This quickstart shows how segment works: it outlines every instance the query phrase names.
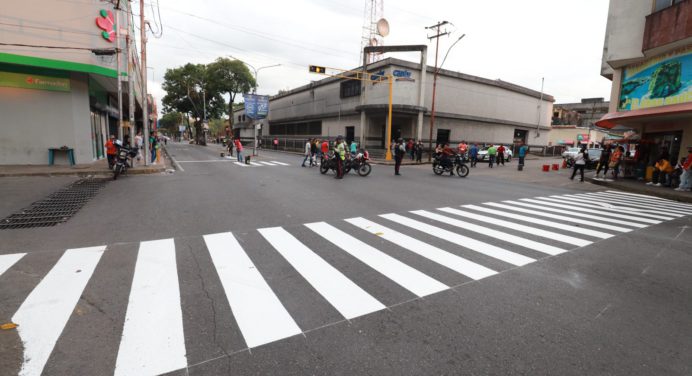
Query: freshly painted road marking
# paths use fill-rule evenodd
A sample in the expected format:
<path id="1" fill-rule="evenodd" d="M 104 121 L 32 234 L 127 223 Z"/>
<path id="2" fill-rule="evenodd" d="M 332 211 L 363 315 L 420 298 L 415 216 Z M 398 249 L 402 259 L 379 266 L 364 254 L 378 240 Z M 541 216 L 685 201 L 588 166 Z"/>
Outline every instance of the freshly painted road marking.
<path id="1" fill-rule="evenodd" d="M 647 225 L 632 222 L 618 221 L 614 219 L 596 216 L 577 212 L 573 212 L 525 203 L 513 201 L 503 201 L 503 203 L 488 202 L 483 204 L 505 209 L 556 219 L 574 223 L 582 224 L 594 227 L 621 232 L 629 232 L 633 229 L 612 225 L 607 223 L 613 223 L 625 224 L 632 227 L 641 228 L 647 227 Z M 603 223 L 580 219 L 575 217 L 588 218 L 608 222 Z M 562 213 L 563 215 L 547 213 L 545 212 Z M 528 208 L 540 209 L 538 210 L 526 209 Z"/>
<path id="2" fill-rule="evenodd" d="M 551 231 L 540 229 L 535 227 L 527 226 L 493 217 L 467 211 L 446 207 L 447 208 L 438 208 L 438 210 L 467 219 L 474 219 L 474 220 L 508 228 L 522 232 L 578 246 L 585 246 L 590 244 L 593 242 L 587 240 L 565 235 Z M 502 234 L 502 231 L 492 230 L 501 234 Z M 504 239 L 507 239 L 507 234 L 504 234 Z M 479 227 L 488 229 L 483 226 Z"/>
<path id="3" fill-rule="evenodd" d="M 431 219 L 477 233 L 527 248 L 551 255 L 555 255 L 566 252 L 568 250 L 563 249 L 517 236 L 511 235 L 504 232 L 491 229 L 484 226 L 477 225 L 464 221 L 422 210 L 412 211 L 413 215 L 414 214 Z"/>
<path id="4" fill-rule="evenodd" d="M 472 279 L 478 280 L 498 273 L 493 270 L 426 243 L 363 218 L 359 217 L 357 218 L 345 219 L 345 221 L 419 255 L 468 277 Z"/>
<path id="5" fill-rule="evenodd" d="M 662 217 L 644 213 L 636 213 L 638 216 L 629 215 L 621 210 L 618 210 L 603 206 L 586 203 L 582 200 L 557 199 L 549 197 L 538 197 L 530 199 L 521 199 L 519 200 L 544 205 L 558 207 L 571 210 L 597 214 L 599 215 L 638 221 L 640 221 L 652 224 L 658 224 L 665 220 L 670 220 L 673 218 Z M 650 218 L 655 218 L 655 220 Z"/>
<path id="6" fill-rule="evenodd" d="M 150 375 L 161 374 L 187 367 L 186 352 L 176 259 L 174 239 L 159 240 L 141 242 L 136 262 L 123 331 L 116 363 L 115 375 Z"/>
<path id="7" fill-rule="evenodd" d="M 392 213 L 379 216 L 394 222 L 431 235 L 493 258 L 503 261 L 516 266 L 522 266 L 530 263 L 536 261 L 535 259 L 488 244 L 453 232 L 396 214 Z"/>
<path id="8" fill-rule="evenodd" d="M 248 165 L 242 162 L 236 161 L 237 162 L 233 162 L 234 164 L 244 167 L 249 167 Z"/>
<path id="9" fill-rule="evenodd" d="M 228 162 L 228 160 L 222 159 L 216 159 L 212 160 L 194 160 L 176 161 L 179 163 L 206 163 L 225 162 L 223 163 Z"/>
<path id="10" fill-rule="evenodd" d="M 425 296 L 448 289 L 448 286 L 411 267 L 373 247 L 338 229 L 324 222 L 308 223 L 305 226 L 359 260 L 382 274 L 419 297 Z"/>
<path id="11" fill-rule="evenodd" d="M 12 322 L 18 324 L 17 330 L 24 347 L 24 360 L 19 375 L 41 375 L 52 351 L 101 257 L 106 246 L 98 246 L 88 248 L 68 249 L 36 287 L 29 295 L 12 318 Z"/>
<path id="12" fill-rule="evenodd" d="M 249 163 L 254 166 L 258 166 L 263 167 L 264 165 L 260 163 L 250 161 Z"/>
<path id="13" fill-rule="evenodd" d="M 380 310 L 385 309 L 385 306 L 308 248 L 296 238 L 281 227 L 257 229 L 259 232 L 294 268 L 311 285 L 338 311 L 347 319 L 351 319 L 360 316 Z"/>
<path id="14" fill-rule="evenodd" d="M 692 205 L 686 204 L 681 202 L 677 202 L 673 201 L 656 198 L 652 198 L 631 196 L 625 196 L 610 192 L 602 191 L 592 193 L 597 194 L 602 196 L 613 197 L 621 199 L 634 200 L 634 201 L 674 208 L 678 208 L 688 210 L 692 210 Z"/>
<path id="15" fill-rule="evenodd" d="M 269 162 L 263 161 L 259 161 L 259 163 L 266 165 L 272 166 L 276 166 L 276 164 Z"/>
<path id="16" fill-rule="evenodd" d="M 685 210 L 668 208 L 660 205 L 654 204 L 635 202 L 633 200 L 609 197 L 598 194 L 579 194 L 569 195 L 572 197 L 582 198 L 588 200 L 603 202 L 616 206 L 630 207 L 635 211 L 641 211 L 668 216 L 682 217 L 688 214 L 689 212 Z"/>
<path id="17" fill-rule="evenodd" d="M 464 205 L 463 208 L 471 209 L 494 215 L 498 218 L 510 218 L 522 221 L 559 229 L 570 232 L 606 239 L 615 236 L 612 234 L 588 229 L 581 227 L 559 223 L 517 214 L 505 212 L 474 205 Z"/>
<path id="18" fill-rule="evenodd" d="M 659 212 L 683 215 L 688 215 L 692 214 L 692 210 L 688 210 L 684 208 L 676 207 L 672 207 L 666 204 L 652 203 L 642 201 L 632 200 L 624 198 L 616 197 L 611 197 L 610 194 L 592 193 L 589 193 L 578 196 L 596 197 L 600 199 L 620 203 L 626 205 L 653 210 Z"/>
<path id="19" fill-rule="evenodd" d="M 291 317 L 234 236 L 230 232 L 217 234 L 205 235 L 204 239 L 236 320 L 248 347 L 252 348 L 302 333 L 302 331 Z"/>
<path id="20" fill-rule="evenodd" d="M 7 270 L 23 257 L 27 254 L 25 253 L 15 253 L 17 254 L 12 254 L 0 255 L 0 276 Z"/>
<path id="21" fill-rule="evenodd" d="M 284 166 L 289 166 L 290 164 L 282 162 L 276 161 L 270 161 L 273 163 Z"/>
<path id="22" fill-rule="evenodd" d="M 567 195 L 559 196 L 541 197 L 541 199 L 565 200 L 582 206 L 586 206 L 621 213 L 625 212 L 625 213 L 656 218 L 662 220 L 671 220 L 678 216 L 665 213 L 654 214 L 646 210 L 642 210 L 631 207 L 603 199 L 599 199 L 586 196 L 586 197 Z"/>
<path id="23" fill-rule="evenodd" d="M 638 194 L 634 193 L 617 191 L 609 191 L 611 190 L 603 192 L 623 196 L 630 196 L 642 199 L 647 199 L 651 201 L 665 202 L 670 204 L 679 205 L 692 209 L 692 204 L 689 204 L 671 200 L 658 197 L 654 196 Z"/>

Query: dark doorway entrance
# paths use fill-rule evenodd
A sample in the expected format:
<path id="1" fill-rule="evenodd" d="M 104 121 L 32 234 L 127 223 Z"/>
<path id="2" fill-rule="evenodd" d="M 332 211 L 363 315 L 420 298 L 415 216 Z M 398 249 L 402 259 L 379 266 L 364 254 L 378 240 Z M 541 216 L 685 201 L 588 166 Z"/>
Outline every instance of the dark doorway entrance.
<path id="1" fill-rule="evenodd" d="M 527 131 L 528 130 L 515 129 L 514 132 L 514 144 L 525 143 L 526 143 Z"/>
<path id="2" fill-rule="evenodd" d="M 439 129 L 438 128 L 437 133 L 436 143 L 439 144 L 443 145 L 449 142 L 450 136 L 450 130 L 448 129 Z"/>
<path id="3" fill-rule="evenodd" d="M 347 127 L 346 128 L 346 142 L 349 144 L 354 140 L 355 128 L 354 126 L 349 126 Z"/>

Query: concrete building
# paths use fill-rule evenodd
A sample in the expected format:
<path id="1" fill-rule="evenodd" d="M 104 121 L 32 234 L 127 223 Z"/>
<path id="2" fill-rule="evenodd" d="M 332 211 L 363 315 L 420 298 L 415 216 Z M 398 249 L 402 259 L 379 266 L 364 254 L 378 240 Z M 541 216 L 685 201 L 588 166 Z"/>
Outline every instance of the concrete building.
<path id="1" fill-rule="evenodd" d="M 135 110 L 137 119 L 141 119 L 142 95 L 140 75 L 127 72 L 139 72 L 139 61 L 135 48 L 128 49 L 127 38 L 135 32 L 129 1 L 120 1 L 123 10 L 115 11 L 113 3 L 95 0 L 56 2 L 46 0 L 38 1 L 2 0 L 0 7 L 0 164 L 47 164 L 49 148 L 67 147 L 73 149 L 76 163 L 89 163 L 105 157 L 104 144 L 110 134 L 121 135 L 134 133 L 136 126 L 129 121 L 130 106 Z M 121 74 L 123 129 L 119 129 L 118 122 L 119 111 L 117 98 L 118 56 Z M 56 156 L 56 163 L 67 163 L 66 155 Z M 134 104 L 130 105 L 127 94 L 131 89 L 134 94 Z M 115 23 L 117 18 L 120 28 L 120 38 L 116 38 Z M 118 47 L 122 53 L 115 53 Z"/>
<path id="2" fill-rule="evenodd" d="M 604 46 L 601 74 L 612 80 L 612 87 L 609 110 L 596 124 L 608 128 L 632 129 L 640 135 L 640 145 L 644 146 L 649 162 L 665 149 L 675 158 L 684 154 L 684 147 L 692 144 L 692 0 L 611 0 Z"/>
<path id="3" fill-rule="evenodd" d="M 492 80 L 442 69 L 439 73 L 437 84 L 435 124 L 432 139 L 433 143 L 452 142 L 500 143 L 508 145 L 521 141 L 532 145 L 547 146 L 554 98 L 549 95 L 500 80 Z M 388 99 L 388 82 L 373 83 L 334 77 L 328 77 L 271 97 L 269 115 L 262 123 L 261 132 L 265 146 L 276 136 L 284 146 L 300 148 L 307 137 L 333 138 L 341 134 L 348 140 L 353 140 L 375 152 L 384 150 Z M 367 66 L 367 72 L 372 75 L 394 75 L 393 95 L 392 138 L 421 139 L 427 145 L 430 138 L 430 112 L 432 97 L 433 67 L 426 67 L 426 75 L 421 82 L 421 65 L 393 58 L 388 58 Z M 235 133 L 244 138 L 252 138 L 252 126 L 257 123 L 244 116 L 244 109 L 235 112 Z"/>
<path id="4" fill-rule="evenodd" d="M 554 104 L 553 109 L 552 125 L 575 125 L 579 127 L 593 127 L 597 121 L 601 119 L 604 115 L 608 113 L 609 107 L 609 103 L 602 98 L 585 98 L 577 103 L 570 103 Z"/>

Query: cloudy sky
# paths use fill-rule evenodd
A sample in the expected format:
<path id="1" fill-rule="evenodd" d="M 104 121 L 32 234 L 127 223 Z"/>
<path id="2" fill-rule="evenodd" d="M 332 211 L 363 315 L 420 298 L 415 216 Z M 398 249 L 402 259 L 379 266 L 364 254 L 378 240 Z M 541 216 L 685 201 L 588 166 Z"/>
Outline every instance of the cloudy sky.
<path id="1" fill-rule="evenodd" d="M 462 34 L 467 34 L 450 52 L 443 68 L 492 79 L 500 79 L 538 90 L 541 86 L 541 77 L 545 78 L 545 92 L 555 97 L 558 103 L 578 101 L 586 97 L 609 97 L 610 81 L 599 75 L 608 4 L 607 0 L 535 0 L 527 1 L 505 0 L 486 1 L 456 0 L 385 0 L 383 6 L 383 14 L 390 24 L 390 35 L 385 38 L 385 44 L 429 44 L 429 64 L 434 62 L 434 45 L 426 37 L 432 33 L 424 28 L 444 19 L 453 24 L 446 28 L 452 35 L 440 39 L 440 61 L 451 44 Z M 178 0 L 159 0 L 160 22 L 155 10 L 156 0 L 148 0 L 145 15 L 155 24 L 163 24 L 163 35 L 159 38 L 148 38 L 149 89 L 159 100 L 165 93 L 159 88 L 165 70 L 188 63 L 208 63 L 221 56 L 231 56 L 249 63 L 256 68 L 277 64 L 282 66 L 260 70 L 258 93 L 275 94 L 278 90 L 293 88 L 321 78 L 307 72 L 310 64 L 347 69 L 358 67 L 365 0 L 208 0 L 200 1 Z M 398 53 L 391 56 L 414 61 L 416 56 Z"/>

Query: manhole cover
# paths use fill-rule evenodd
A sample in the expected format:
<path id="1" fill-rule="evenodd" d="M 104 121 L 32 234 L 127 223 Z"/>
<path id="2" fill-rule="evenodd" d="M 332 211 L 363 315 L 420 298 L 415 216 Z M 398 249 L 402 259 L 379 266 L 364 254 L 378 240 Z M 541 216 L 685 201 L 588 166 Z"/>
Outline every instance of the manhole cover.
<path id="1" fill-rule="evenodd" d="M 49 227 L 61 223 L 66 222 L 103 188 L 108 180 L 104 179 L 98 179 L 89 178 L 85 179 L 81 179 L 65 187 L 42 200 L 35 202 L 28 207 L 1 220 L 0 221 L 0 229 L 11 229 L 41 227 Z"/>

